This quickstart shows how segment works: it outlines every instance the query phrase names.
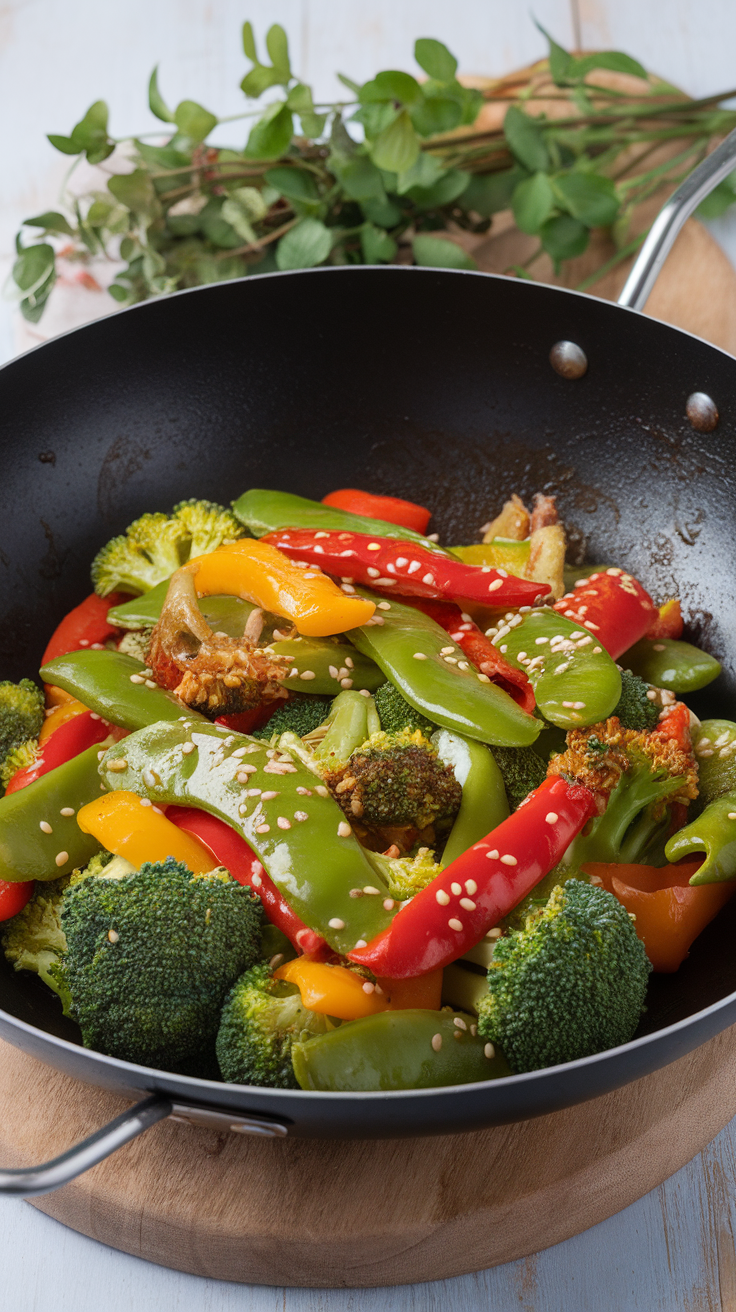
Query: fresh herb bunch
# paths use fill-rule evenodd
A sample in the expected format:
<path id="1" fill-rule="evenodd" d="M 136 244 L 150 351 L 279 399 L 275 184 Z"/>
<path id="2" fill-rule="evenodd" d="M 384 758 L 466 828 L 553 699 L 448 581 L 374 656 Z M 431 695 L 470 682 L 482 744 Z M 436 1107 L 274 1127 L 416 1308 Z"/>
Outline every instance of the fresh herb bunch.
<path id="1" fill-rule="evenodd" d="M 695 101 L 648 75 L 639 62 L 618 51 L 574 57 L 548 36 L 550 96 L 566 102 L 572 112 L 554 119 L 525 110 L 532 88 L 497 84 L 484 94 L 457 81 L 457 60 L 441 42 L 423 38 L 416 41 L 413 56 L 427 78 L 421 82 L 406 72 L 386 70 L 361 86 L 339 74 L 350 96 L 339 103 L 315 104 L 311 88 L 292 74 L 286 32 L 274 24 L 265 38 L 270 63 L 261 63 L 250 22 L 243 26 L 243 49 L 252 66 L 240 85 L 251 101 L 273 87 L 282 91 L 255 120 L 243 150 L 207 146 L 208 137 L 223 120 L 190 99 L 170 111 L 160 92 L 156 68 L 149 82 L 149 108 L 167 127 L 168 139 L 155 146 L 138 137 L 114 139 L 109 133 L 107 103 L 97 100 L 68 136 L 48 136 L 60 152 L 101 166 L 120 147 L 105 189 L 77 196 L 66 182 L 62 209 L 25 220 L 22 227 L 40 230 L 28 246 L 18 233 L 13 273 L 24 318 L 37 323 L 55 283 L 57 255 L 83 262 L 101 256 L 127 263 L 108 290 L 119 304 L 128 304 L 183 288 L 263 272 L 333 264 L 409 262 L 430 266 L 473 269 L 476 263 L 458 243 L 436 234 L 486 233 L 495 212 L 510 208 L 520 231 L 538 236 L 539 245 L 517 274 L 527 277 L 537 255 L 546 252 L 556 264 L 585 252 L 592 228 L 609 228 L 619 250 L 612 264 L 634 250 L 644 236 L 627 239 L 634 207 L 664 184 L 675 185 L 706 153 L 713 141 L 736 125 L 736 111 L 720 108 L 734 90 Z M 485 99 L 510 102 L 501 129 L 473 130 Z M 736 174 L 721 184 L 700 209 L 709 218 L 736 201 Z M 633 95 L 595 84 L 598 69 L 642 78 L 641 91 Z M 683 148 L 674 157 L 652 165 L 653 151 L 674 140 Z"/>

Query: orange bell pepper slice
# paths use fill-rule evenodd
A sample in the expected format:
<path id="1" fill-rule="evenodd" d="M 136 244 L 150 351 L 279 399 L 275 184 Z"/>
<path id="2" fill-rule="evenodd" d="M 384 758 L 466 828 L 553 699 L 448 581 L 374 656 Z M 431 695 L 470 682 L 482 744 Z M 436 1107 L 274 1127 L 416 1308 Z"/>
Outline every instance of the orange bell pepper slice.
<path id="1" fill-rule="evenodd" d="M 88 708 L 75 698 L 60 703 L 54 707 L 50 714 L 47 714 L 39 735 L 39 745 L 43 744 L 61 725 L 81 714 L 85 713 Z"/>
<path id="2" fill-rule="evenodd" d="M 295 983 L 299 989 L 303 1005 L 310 1010 L 345 1020 L 354 1020 L 388 1010 L 419 1009 L 439 1010 L 441 1004 L 442 970 L 437 970 L 419 978 L 403 980 L 379 979 L 375 987 L 353 971 L 341 966 L 329 964 L 304 955 L 285 963 L 274 972 L 275 977 Z"/>
<path id="3" fill-rule="evenodd" d="M 238 596 L 291 621 L 305 636 L 327 636 L 343 632 L 366 623 L 375 612 L 375 604 L 360 597 L 346 594 L 330 578 L 313 568 L 302 569 L 277 548 L 261 540 L 241 539 L 189 562 L 184 568 L 194 573 L 194 584 L 198 596 L 227 594 Z M 344 567 L 349 574 L 349 560 Z"/>
<path id="4" fill-rule="evenodd" d="M 54 685 L 44 684 L 45 697 L 47 705 L 50 708 L 75 700 L 70 693 Z"/>
<path id="5" fill-rule="evenodd" d="M 138 869 L 145 862 L 162 862 L 169 856 L 184 864 L 195 874 L 205 874 L 217 868 L 218 864 L 211 851 L 191 834 L 181 829 L 156 808 L 148 804 L 132 791 L 119 790 L 108 794 L 85 805 L 77 812 L 77 821 L 83 832 L 92 834 L 109 851 L 124 858 Z"/>
<path id="6" fill-rule="evenodd" d="M 629 912 L 635 915 L 634 926 L 656 973 L 672 973 L 678 969 L 696 938 L 721 909 L 736 890 L 736 883 L 726 882 L 690 887 L 689 880 L 702 863 L 701 857 L 662 868 L 634 864 L 585 862 L 582 870 L 613 894 Z"/>

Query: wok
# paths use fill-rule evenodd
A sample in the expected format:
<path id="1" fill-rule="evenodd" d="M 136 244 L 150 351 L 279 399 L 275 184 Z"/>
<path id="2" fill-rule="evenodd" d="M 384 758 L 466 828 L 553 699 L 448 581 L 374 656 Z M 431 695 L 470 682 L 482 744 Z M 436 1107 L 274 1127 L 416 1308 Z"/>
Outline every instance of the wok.
<path id="1" fill-rule="evenodd" d="M 736 359 L 692 336 L 637 314 L 683 218 L 736 162 L 736 132 L 681 186 L 654 227 L 618 307 L 585 295 L 504 277 L 421 268 L 347 267 L 269 275 L 201 288 L 144 304 L 60 337 L 5 366 L 0 379 L 3 466 L 0 652 L 3 678 L 33 674 L 53 625 L 86 593 L 89 563 L 98 546 L 141 513 L 194 494 L 227 502 L 249 486 L 275 486 L 318 499 L 331 487 L 356 485 L 401 495 L 430 506 L 442 541 L 468 542 L 509 493 L 554 492 L 581 559 L 622 562 L 660 599 L 679 592 L 691 635 L 724 662 L 720 680 L 691 700 L 698 714 L 736 716 L 736 546 Z M 0 1172 L 0 1191 L 27 1196 L 56 1188 L 168 1114 L 257 1134 L 360 1138 L 452 1133 L 539 1115 L 603 1094 L 679 1058 L 736 1021 L 735 901 L 701 936 L 676 976 L 653 978 L 646 1017 L 636 1038 L 626 1045 L 567 1065 L 490 1082 L 433 1090 L 364 1094 L 319 1094 L 227 1085 L 144 1068 L 81 1048 L 78 1031 L 40 981 L 0 964 L 0 1037 L 72 1077 L 142 1101 L 94 1137 L 43 1168 Z"/>

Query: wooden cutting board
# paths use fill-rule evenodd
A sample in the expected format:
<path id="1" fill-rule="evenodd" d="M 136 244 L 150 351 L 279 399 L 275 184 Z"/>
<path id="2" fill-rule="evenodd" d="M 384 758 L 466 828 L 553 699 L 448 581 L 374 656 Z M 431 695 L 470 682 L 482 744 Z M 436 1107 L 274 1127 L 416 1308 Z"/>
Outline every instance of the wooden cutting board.
<path id="1" fill-rule="evenodd" d="M 34 1200 L 34 1206 L 76 1230 L 122 1251 L 191 1274 L 257 1284 L 318 1287 L 372 1287 L 452 1277 L 512 1260 L 555 1244 L 609 1217 L 652 1189 L 696 1155 L 736 1115 L 736 1026 L 670 1066 L 606 1096 L 542 1118 L 479 1132 L 427 1139 L 362 1142 L 259 1140 L 164 1121 L 60 1192 Z M 5 1167 L 38 1163 L 56 1155 L 121 1112 L 126 1104 L 111 1094 L 75 1082 L 6 1045 L 0 1043 L 0 1162 Z"/>

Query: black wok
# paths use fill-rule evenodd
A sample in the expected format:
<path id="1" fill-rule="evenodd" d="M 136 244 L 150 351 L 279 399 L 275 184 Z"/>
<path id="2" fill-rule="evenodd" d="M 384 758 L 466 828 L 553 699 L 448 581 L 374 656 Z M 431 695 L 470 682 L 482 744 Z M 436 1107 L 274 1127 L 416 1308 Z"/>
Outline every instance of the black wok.
<path id="1" fill-rule="evenodd" d="M 8 364 L 0 377 L 2 451 L 0 675 L 14 679 L 37 670 L 46 638 L 61 616 L 89 590 L 87 569 L 97 547 L 145 509 L 164 508 L 191 494 L 228 502 L 249 486 L 275 486 L 318 499 L 333 487 L 355 485 L 408 497 L 433 508 L 433 526 L 447 542 L 468 542 L 509 493 L 553 492 L 581 559 L 620 561 L 660 599 L 679 593 L 691 636 L 724 662 L 720 680 L 691 700 L 696 713 L 736 717 L 736 546 L 736 359 L 688 334 L 588 296 L 502 277 L 425 269 L 351 267 L 257 277 L 187 292 L 144 304 L 68 334 Z M 32 1177 L 0 1172 L 0 1191 L 29 1194 L 55 1187 L 178 1106 L 181 1113 L 257 1133 L 366 1138 L 455 1132 L 538 1115 L 602 1094 L 669 1063 L 736 1021 L 735 903 L 704 932 L 677 976 L 654 978 L 640 1035 L 623 1047 L 553 1069 L 460 1088 L 380 1094 L 316 1094 L 226 1085 L 149 1070 L 83 1049 L 76 1028 L 39 980 L 0 964 L 0 1037 L 71 1076 L 133 1098 L 154 1095 L 76 1156 Z M 588 371 L 576 380 L 560 376 L 550 364 L 550 348 L 567 338 L 587 355 Z M 714 432 L 698 432 L 685 416 L 686 400 L 695 391 L 713 397 L 721 416 Z"/>

